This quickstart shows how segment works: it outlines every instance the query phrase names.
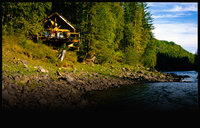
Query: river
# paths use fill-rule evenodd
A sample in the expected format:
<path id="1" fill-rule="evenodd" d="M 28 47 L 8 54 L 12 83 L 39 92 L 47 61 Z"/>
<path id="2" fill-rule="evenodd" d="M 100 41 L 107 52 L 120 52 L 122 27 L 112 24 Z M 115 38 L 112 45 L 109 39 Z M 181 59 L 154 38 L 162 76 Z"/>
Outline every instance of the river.
<path id="1" fill-rule="evenodd" d="M 150 83 L 134 85 L 126 85 L 119 88 L 112 88 L 102 91 L 94 91 L 90 93 L 89 101 L 93 103 L 94 105 L 87 109 L 90 111 L 109 111 L 113 110 L 122 111 L 126 111 L 149 112 L 180 112 L 184 111 L 189 112 L 194 112 L 198 111 L 198 73 L 194 71 L 174 71 L 172 72 L 165 72 L 168 73 L 174 73 L 178 75 L 187 75 L 191 77 L 187 78 L 184 78 L 183 82 L 162 82 Z"/>

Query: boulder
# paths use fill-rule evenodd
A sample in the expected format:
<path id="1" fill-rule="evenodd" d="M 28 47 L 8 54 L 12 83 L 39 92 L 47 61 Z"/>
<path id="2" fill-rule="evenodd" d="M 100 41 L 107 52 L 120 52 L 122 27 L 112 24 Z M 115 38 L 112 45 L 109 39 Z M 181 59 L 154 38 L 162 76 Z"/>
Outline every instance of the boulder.
<path id="1" fill-rule="evenodd" d="M 50 72 L 49 71 L 45 69 L 41 66 L 35 66 L 33 67 L 40 70 L 36 70 L 39 72 L 46 73 Z"/>
<path id="2" fill-rule="evenodd" d="M 65 80 L 69 82 L 75 81 L 74 80 L 70 75 L 66 74 L 66 75 L 59 77 L 59 79 Z"/>
<path id="3" fill-rule="evenodd" d="M 49 71 L 43 68 L 39 70 L 43 73 L 47 73 Z"/>

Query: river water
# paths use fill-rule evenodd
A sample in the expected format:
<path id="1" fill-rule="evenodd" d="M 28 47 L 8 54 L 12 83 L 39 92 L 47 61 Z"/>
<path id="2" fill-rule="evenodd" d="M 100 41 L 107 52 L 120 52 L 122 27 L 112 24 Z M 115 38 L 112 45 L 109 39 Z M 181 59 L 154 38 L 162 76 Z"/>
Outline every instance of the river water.
<path id="1" fill-rule="evenodd" d="M 123 86 L 119 88 L 113 88 L 102 91 L 94 91 L 90 93 L 90 96 L 89 101 L 95 104 L 87 110 L 94 111 L 109 111 L 113 110 L 122 111 L 126 111 L 149 112 L 180 112 L 184 111 L 189 112 L 197 112 L 198 110 L 198 73 L 194 71 L 177 71 L 175 72 L 165 72 L 168 73 L 174 73 L 178 75 L 186 75 L 190 76 L 189 78 L 185 78 L 182 82 L 160 82 L 143 84 L 133 85 L 129 85 Z"/>

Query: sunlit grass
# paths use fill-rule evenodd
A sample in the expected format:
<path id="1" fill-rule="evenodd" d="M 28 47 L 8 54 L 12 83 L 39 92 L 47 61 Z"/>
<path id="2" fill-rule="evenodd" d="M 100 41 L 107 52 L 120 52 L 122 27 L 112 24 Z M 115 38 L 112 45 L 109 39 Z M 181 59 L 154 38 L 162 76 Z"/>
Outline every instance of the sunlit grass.
<path id="1" fill-rule="evenodd" d="M 68 73 L 72 72 L 77 75 L 81 75 L 83 73 L 87 76 L 91 74 L 97 73 L 99 77 L 104 76 L 113 77 L 117 77 L 122 73 L 124 69 L 128 70 L 130 72 L 136 72 L 141 70 L 145 70 L 145 68 L 144 67 L 140 65 L 136 65 L 132 66 L 130 65 L 117 62 L 117 61 L 111 64 L 112 63 L 96 64 L 91 64 L 81 63 L 77 62 L 77 55 L 75 51 L 69 51 L 69 50 L 66 52 L 64 60 L 63 59 L 62 63 L 58 57 L 61 51 L 59 50 L 54 50 L 53 47 L 45 45 L 46 44 L 40 43 L 35 43 L 31 40 L 27 39 L 23 36 L 3 36 L 2 45 L 2 49 L 3 53 L 2 58 L 3 62 L 2 65 L 3 71 L 7 71 L 11 73 L 15 72 L 19 72 L 25 74 L 43 74 L 39 72 L 37 72 L 38 69 L 34 67 L 40 66 L 49 71 L 46 73 L 55 76 L 58 70 L 60 72 L 65 72 L 67 71 Z M 29 70 L 25 67 L 22 61 L 26 61 Z"/>

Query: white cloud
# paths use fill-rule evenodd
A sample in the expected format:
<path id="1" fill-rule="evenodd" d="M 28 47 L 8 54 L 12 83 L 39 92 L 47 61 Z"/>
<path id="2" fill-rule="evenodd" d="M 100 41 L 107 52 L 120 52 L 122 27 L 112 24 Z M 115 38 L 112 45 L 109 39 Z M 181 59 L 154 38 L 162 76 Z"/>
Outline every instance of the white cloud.
<path id="1" fill-rule="evenodd" d="M 198 39 L 197 32 L 197 26 L 196 26 L 193 24 L 185 23 L 187 24 L 155 24 L 155 29 L 153 31 L 154 34 L 156 39 L 163 40 L 172 41 L 179 45 L 181 45 L 184 49 L 188 50 L 190 50 L 186 48 L 192 47 L 197 49 L 197 37 Z M 192 50 L 194 51 L 189 51 L 194 53 L 196 51 Z"/>
<path id="2" fill-rule="evenodd" d="M 152 18 L 173 18 L 180 17 L 188 15 L 192 15 L 188 13 L 187 14 L 185 13 L 179 13 L 177 14 L 164 14 L 156 15 L 152 15 Z"/>
<path id="3" fill-rule="evenodd" d="M 162 3 L 158 3 L 154 2 L 156 3 L 148 3 L 149 6 L 154 8 L 155 9 L 150 9 L 150 10 L 152 13 L 157 12 L 180 12 L 193 11 L 197 12 L 198 11 L 197 4 L 198 3 L 168 3 L 164 2 Z"/>
<path id="4" fill-rule="evenodd" d="M 188 5 L 184 7 L 184 6 L 179 5 L 175 5 L 172 9 L 167 10 L 163 10 L 163 11 L 170 12 L 178 12 L 191 11 L 197 11 L 198 9 L 197 10 L 197 5 Z"/>
<path id="5" fill-rule="evenodd" d="M 164 2 L 147 2 L 147 5 L 153 7 L 163 7 L 168 6 L 173 4 L 174 3 Z"/>

